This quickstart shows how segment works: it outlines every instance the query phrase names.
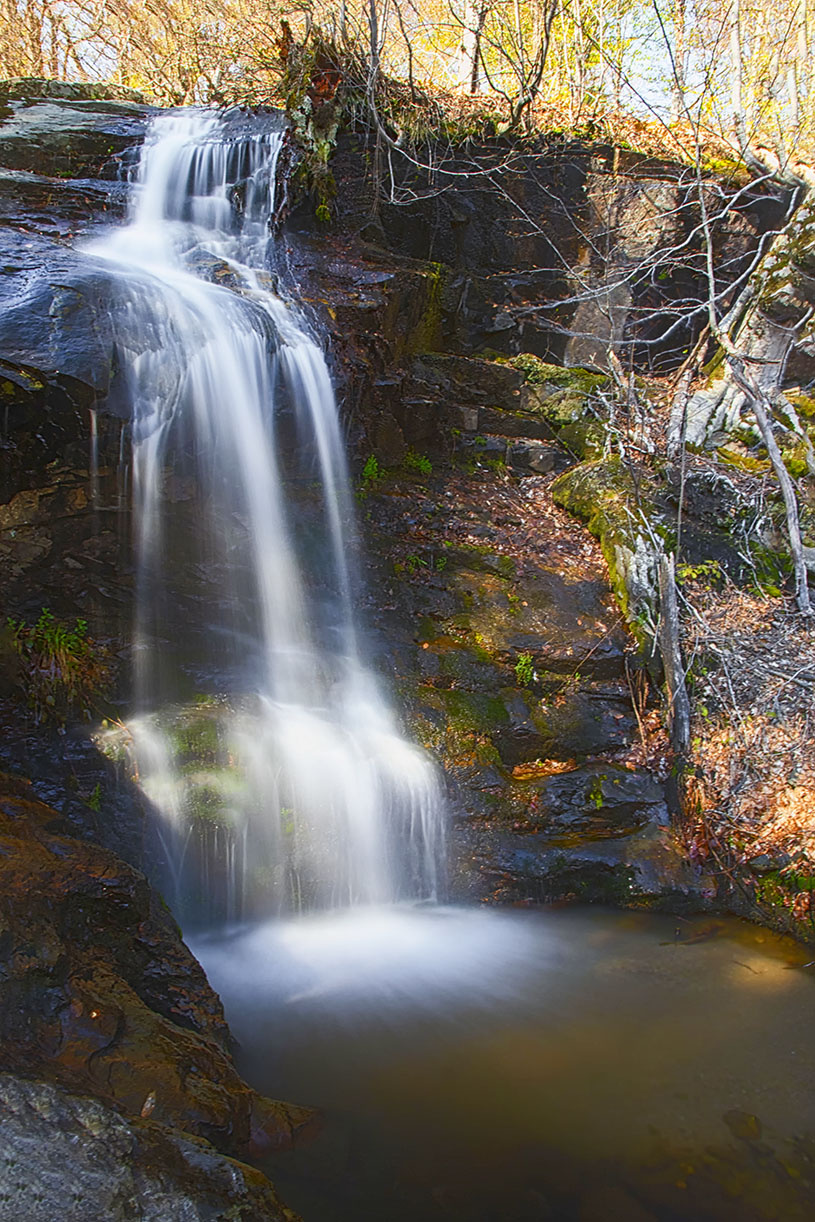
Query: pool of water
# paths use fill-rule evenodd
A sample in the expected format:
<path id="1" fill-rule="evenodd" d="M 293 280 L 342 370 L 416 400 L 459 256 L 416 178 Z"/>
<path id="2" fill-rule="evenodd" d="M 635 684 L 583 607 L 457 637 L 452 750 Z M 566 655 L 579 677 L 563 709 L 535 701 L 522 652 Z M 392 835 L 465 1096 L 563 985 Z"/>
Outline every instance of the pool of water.
<path id="1" fill-rule="evenodd" d="M 685 1222 L 692 1219 L 795 1222 L 815 1217 L 815 967 L 806 948 L 739 922 L 580 910 L 544 911 L 403 907 L 317 915 L 199 939 L 194 948 L 224 1001 L 245 1076 L 263 1093 L 316 1105 L 325 1113 L 321 1134 L 268 1168 L 286 1202 L 309 1222 L 527 1222 Z"/>

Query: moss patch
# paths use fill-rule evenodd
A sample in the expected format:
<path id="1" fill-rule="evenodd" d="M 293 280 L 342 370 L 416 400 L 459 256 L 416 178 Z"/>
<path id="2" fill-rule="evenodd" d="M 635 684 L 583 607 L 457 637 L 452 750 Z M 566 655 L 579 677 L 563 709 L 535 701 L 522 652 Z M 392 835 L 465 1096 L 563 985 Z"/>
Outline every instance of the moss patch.
<path id="1" fill-rule="evenodd" d="M 580 367 L 564 367 L 548 363 L 531 354 L 525 353 L 508 359 L 507 363 L 520 372 L 528 385 L 535 386 L 547 385 L 570 391 L 574 395 L 587 395 L 605 386 L 608 382 L 608 377 Z"/>
<path id="2" fill-rule="evenodd" d="M 415 354 L 432 351 L 440 346 L 442 319 L 442 304 L 444 284 L 444 266 L 440 263 L 429 263 L 424 276 L 426 287 L 426 298 L 424 308 L 407 341 L 406 352 Z"/>
<path id="3" fill-rule="evenodd" d="M 770 473 L 772 469 L 769 459 L 750 452 L 744 446 L 737 442 L 732 442 L 720 447 L 717 451 L 718 456 L 725 465 L 756 475 L 762 475 Z"/>
<path id="4" fill-rule="evenodd" d="M 445 689 L 421 687 L 417 694 L 428 710 L 436 710 L 442 716 L 442 724 L 433 725 L 430 717 L 419 715 L 415 728 L 427 746 L 440 751 L 449 766 L 458 767 L 500 765 L 500 754 L 492 739 L 494 733 L 509 724 L 509 716 L 502 700 L 498 697 L 483 693 L 460 689 Z"/>
<path id="5" fill-rule="evenodd" d="M 630 473 L 617 456 L 602 461 L 586 462 L 566 472 L 555 480 L 552 486 L 552 495 L 555 503 L 582 520 L 600 543 L 608 565 L 612 587 L 623 614 L 635 635 L 642 641 L 649 635 L 645 627 L 653 622 L 657 594 L 651 547 L 646 540 L 644 527 L 641 531 L 637 524 L 645 511 L 653 525 L 654 517 L 642 503 L 644 489 L 636 487 Z"/>

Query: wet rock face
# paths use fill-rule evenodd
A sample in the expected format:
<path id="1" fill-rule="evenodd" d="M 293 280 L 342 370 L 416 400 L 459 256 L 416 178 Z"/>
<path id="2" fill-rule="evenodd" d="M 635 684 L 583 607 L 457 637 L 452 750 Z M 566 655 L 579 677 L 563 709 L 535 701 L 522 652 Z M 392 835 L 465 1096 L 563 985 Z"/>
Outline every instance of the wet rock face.
<path id="1" fill-rule="evenodd" d="M 109 179 L 119 177 L 120 157 L 142 136 L 150 110 L 132 91 L 129 98 L 92 96 L 106 91 L 102 89 L 32 79 L 0 83 L 0 163 L 6 169 L 54 178 Z"/>
<path id="2" fill-rule="evenodd" d="M 3 446 L 0 455 L 0 482 L 4 501 L 57 455 L 65 463 L 80 452 L 86 468 L 91 410 L 115 392 L 113 336 L 110 314 L 118 308 L 104 266 L 75 248 L 76 240 L 124 216 L 127 198 L 126 168 L 137 156 L 152 110 L 137 102 L 95 96 L 100 89 L 35 81 L 0 82 L 0 400 Z"/>
<path id="3" fill-rule="evenodd" d="M 642 666 L 611 592 L 600 547 L 551 500 L 552 477 L 510 470 L 482 453 L 476 460 L 465 448 L 452 468 L 421 474 L 409 458 L 364 491 L 362 510 L 370 552 L 368 609 L 384 672 L 392 674 L 413 735 L 441 760 L 447 779 L 451 810 L 451 888 L 454 896 L 504 902 L 570 900 L 691 908 L 709 903 L 710 882 L 690 868 L 671 830 L 664 786 L 653 770 L 665 765 L 641 748 L 640 721 L 647 720 L 652 733 L 660 716 L 649 704 Z"/>
<path id="4" fill-rule="evenodd" d="M 493 828 L 485 820 L 475 821 L 461 830 L 462 851 L 479 872 L 483 881 L 493 886 L 492 896 L 506 902 L 528 899 L 597 901 L 625 905 L 669 906 L 672 910 L 699 907 L 703 881 L 684 859 L 672 835 L 663 787 L 645 771 L 633 771 L 598 760 L 562 773 L 548 774 L 545 768 L 518 769 L 518 788 L 526 802 L 525 808 L 508 826 Z"/>
<path id="5" fill-rule="evenodd" d="M 260 1098 L 243 1083 L 232 1064 L 222 1007 L 200 968 L 181 940 L 171 916 L 143 876 L 105 850 L 71 839 L 56 812 L 35 799 L 28 784 L 0 775 L 0 1069 L 46 1078 L 72 1091 L 94 1095 L 131 1117 L 143 1117 L 206 1138 L 225 1151 L 239 1155 L 287 1145 L 313 1113 Z"/>
<path id="6" fill-rule="evenodd" d="M 96 1100 L 67 1093 L 49 1085 L 0 1073 L 0 1125 L 2 1129 L 2 1173 L 0 1177 L 0 1216 L 36 1222 L 83 1222 L 90 1217 L 115 1222 L 138 1218 L 146 1222 L 210 1222 L 227 1217 L 255 1222 L 297 1222 L 294 1214 L 282 1205 L 265 1176 L 254 1169 L 218 1154 L 209 1144 L 143 1119 L 128 1118 Z"/>

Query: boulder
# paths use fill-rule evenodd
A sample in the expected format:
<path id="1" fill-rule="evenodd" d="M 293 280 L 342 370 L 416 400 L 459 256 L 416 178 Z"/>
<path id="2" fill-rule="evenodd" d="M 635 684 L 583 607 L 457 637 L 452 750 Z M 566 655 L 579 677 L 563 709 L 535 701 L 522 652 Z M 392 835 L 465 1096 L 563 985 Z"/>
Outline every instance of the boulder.
<path id="1" fill-rule="evenodd" d="M 224 1152 L 239 1156 L 288 1145 L 313 1117 L 311 1110 L 262 1099 L 241 1080 L 232 1062 L 221 1003 L 182 940 L 172 917 L 143 875 L 103 849 L 73 840 L 56 812 L 35 798 L 28 783 L 0 774 L 0 1070 L 45 1078 L 75 1093 L 91 1094 L 133 1118 L 148 1116 L 154 1121 L 208 1139 Z"/>
<path id="2" fill-rule="evenodd" d="M 268 1180 L 258 1170 L 220 1155 L 208 1143 L 141 1118 L 127 1117 L 96 1099 L 72 1094 L 45 1083 L 0 1073 L 0 1123 L 3 1135 L 2 1168 L 0 1175 L 0 1217 L 35 1222 L 84 1222 L 89 1218 L 126 1222 L 136 1217 L 145 1222 L 212 1222 L 229 1217 L 254 1222 L 297 1222 L 296 1215 L 282 1205 Z"/>

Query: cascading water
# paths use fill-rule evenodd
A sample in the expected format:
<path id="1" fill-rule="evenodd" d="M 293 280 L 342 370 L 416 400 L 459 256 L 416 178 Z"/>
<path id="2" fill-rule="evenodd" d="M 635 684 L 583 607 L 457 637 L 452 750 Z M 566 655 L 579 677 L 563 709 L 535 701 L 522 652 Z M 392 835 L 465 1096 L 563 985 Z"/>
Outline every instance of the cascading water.
<path id="1" fill-rule="evenodd" d="M 184 909 L 196 876 L 210 903 L 196 903 L 197 914 L 230 919 L 275 908 L 386 902 L 400 897 L 435 897 L 443 837 L 440 795 L 435 770 L 422 752 L 406 741 L 361 656 L 354 616 L 353 513 L 337 410 L 325 359 L 294 305 L 278 296 L 268 262 L 269 227 L 282 131 L 234 130 L 209 112 L 187 111 L 157 118 L 142 149 L 129 224 L 92 248 L 111 265 L 123 299 L 126 324 L 118 338 L 117 390 L 131 404 L 137 595 L 135 689 L 136 715 L 129 724 L 140 783 L 166 821 L 165 840 L 175 867 L 176 905 Z"/>

